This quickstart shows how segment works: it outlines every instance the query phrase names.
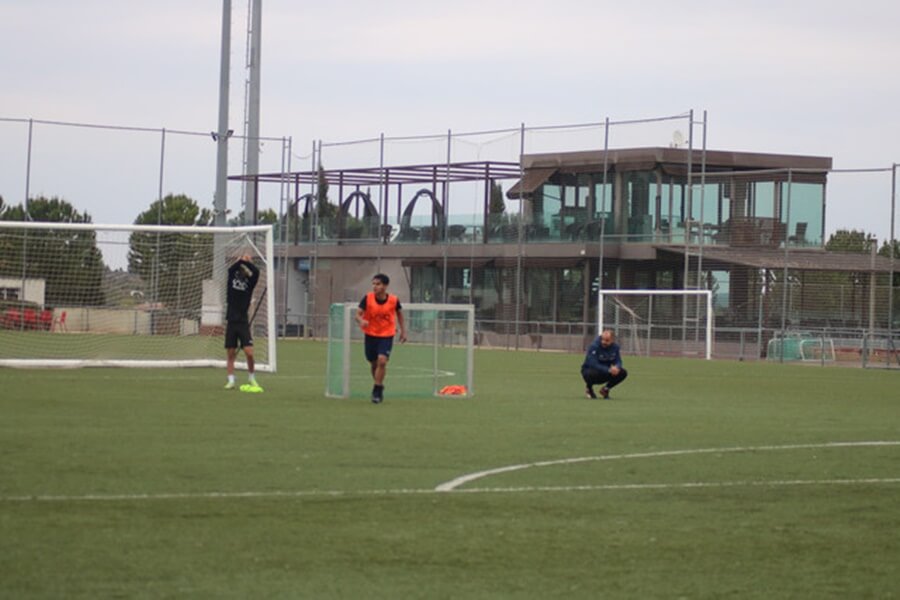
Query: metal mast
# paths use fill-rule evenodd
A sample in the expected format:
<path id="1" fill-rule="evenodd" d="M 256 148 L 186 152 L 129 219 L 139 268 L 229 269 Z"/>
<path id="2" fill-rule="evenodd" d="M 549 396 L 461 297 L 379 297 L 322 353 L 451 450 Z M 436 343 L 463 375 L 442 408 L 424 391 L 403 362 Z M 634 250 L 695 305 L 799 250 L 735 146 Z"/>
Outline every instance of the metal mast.
<path id="1" fill-rule="evenodd" d="M 249 0 L 248 11 L 249 15 L 248 24 L 246 63 L 248 77 L 245 87 L 244 157 L 244 174 L 257 174 L 259 170 L 260 124 L 261 53 L 261 28 L 262 0 Z M 257 224 L 257 190 L 255 182 L 245 180 L 243 188 L 244 223 L 249 224 Z"/>
<path id="2" fill-rule="evenodd" d="M 231 0 L 223 0 L 222 36 L 220 66 L 219 107 L 219 115 L 218 130 L 212 134 L 213 139 L 217 144 L 217 161 L 214 206 L 215 217 L 214 222 L 217 227 L 226 225 L 227 196 L 228 140 L 232 132 L 228 129 L 229 107 L 230 38 L 231 24 Z"/>

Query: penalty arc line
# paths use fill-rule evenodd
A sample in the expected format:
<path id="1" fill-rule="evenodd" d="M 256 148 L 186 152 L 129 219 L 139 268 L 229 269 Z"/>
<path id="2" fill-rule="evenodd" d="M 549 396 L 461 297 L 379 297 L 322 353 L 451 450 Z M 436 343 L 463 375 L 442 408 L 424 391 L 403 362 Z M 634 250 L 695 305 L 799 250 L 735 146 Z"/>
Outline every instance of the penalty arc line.
<path id="1" fill-rule="evenodd" d="M 805 449 L 886 446 L 900 446 L 900 441 L 864 441 L 862 442 L 835 442 L 816 444 L 804 444 L 757 446 L 722 448 L 691 449 L 653 452 L 613 455 L 607 455 L 561 459 L 511 465 L 466 474 L 436 486 L 434 491 L 441 492 L 456 491 L 458 487 L 470 482 L 495 475 L 537 467 L 554 466 L 586 462 L 643 458 L 651 458 L 700 454 L 729 453 Z"/>
<path id="2" fill-rule="evenodd" d="M 741 487 L 835 485 L 867 485 L 900 483 L 900 478 L 876 478 L 854 479 L 745 481 L 626 484 L 607 484 L 570 486 L 492 487 L 457 489 L 458 485 L 491 475 L 539 466 L 547 466 L 591 461 L 717 453 L 827 448 L 900 446 L 900 441 L 864 441 L 860 442 L 837 442 L 817 444 L 695 449 L 574 458 L 514 465 L 470 474 L 429 489 L 335 490 L 322 490 L 270 491 L 171 493 L 58 495 L 34 495 L 0 496 L 0 502 L 123 501 L 201 499 L 242 499 L 387 496 L 445 494 L 548 492 L 676 489 Z"/>

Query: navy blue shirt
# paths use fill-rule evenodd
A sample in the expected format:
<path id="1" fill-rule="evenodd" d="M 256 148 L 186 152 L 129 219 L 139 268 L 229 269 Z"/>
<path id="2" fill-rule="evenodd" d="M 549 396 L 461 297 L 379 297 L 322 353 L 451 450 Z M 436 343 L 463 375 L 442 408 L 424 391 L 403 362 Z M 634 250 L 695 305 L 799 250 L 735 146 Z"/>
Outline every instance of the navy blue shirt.
<path id="1" fill-rule="evenodd" d="M 601 341 L 601 337 L 598 336 L 591 344 L 586 353 L 582 369 L 591 369 L 602 372 L 608 372 L 610 367 L 614 365 L 622 369 L 622 362 L 619 345 L 614 342 L 607 347 L 603 347 Z"/>
<path id="2" fill-rule="evenodd" d="M 233 323 L 246 323 L 248 319 L 248 311 L 253 291 L 259 278 L 259 269 L 250 262 L 239 260 L 229 269 L 227 277 L 227 289 L 226 298 L 227 302 L 226 321 Z M 249 277 L 244 271 L 242 267 L 247 267 L 250 272 Z"/>

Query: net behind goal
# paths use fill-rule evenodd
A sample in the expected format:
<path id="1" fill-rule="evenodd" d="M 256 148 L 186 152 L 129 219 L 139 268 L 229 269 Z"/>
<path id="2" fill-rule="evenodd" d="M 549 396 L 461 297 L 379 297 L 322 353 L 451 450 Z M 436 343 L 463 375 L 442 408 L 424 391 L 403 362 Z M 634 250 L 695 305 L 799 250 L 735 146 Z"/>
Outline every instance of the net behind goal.
<path id="1" fill-rule="evenodd" d="M 0 222 L 0 366 L 72 367 L 89 366 L 165 367 L 174 366 L 225 366 L 224 336 L 225 287 L 228 267 L 242 255 L 249 254 L 261 272 L 249 311 L 258 370 L 274 371 L 276 364 L 274 332 L 273 243 L 271 226 L 224 227 L 157 226 Z"/>
<path id="2" fill-rule="evenodd" d="M 440 396 L 448 386 L 462 386 L 465 392 L 459 395 L 470 396 L 474 394 L 473 370 L 474 352 L 474 305 L 403 303 L 402 308 L 409 341 L 402 345 L 396 337 L 385 380 L 386 394 L 389 398 Z M 373 387 L 370 367 L 364 356 L 363 335 L 355 320 L 358 303 L 337 303 L 330 306 L 327 358 L 326 395 L 330 397 L 368 397 Z"/>
<path id="3" fill-rule="evenodd" d="M 637 355 L 657 355 L 690 356 L 710 359 L 712 355 L 712 344 L 714 336 L 714 316 L 712 306 L 712 292 L 708 290 L 600 290 L 598 294 L 598 332 L 608 328 L 613 329 L 623 353 Z"/>

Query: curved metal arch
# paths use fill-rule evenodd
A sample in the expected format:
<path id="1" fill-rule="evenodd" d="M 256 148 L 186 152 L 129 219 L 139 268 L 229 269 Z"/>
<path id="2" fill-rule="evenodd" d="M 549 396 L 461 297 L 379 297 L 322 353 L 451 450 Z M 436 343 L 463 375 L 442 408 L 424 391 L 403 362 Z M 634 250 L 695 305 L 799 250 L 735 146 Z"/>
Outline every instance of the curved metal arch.
<path id="1" fill-rule="evenodd" d="M 378 217 L 379 215 L 378 210 L 371 201 L 369 193 L 357 190 L 347 196 L 345 200 L 342 201 L 340 208 L 340 214 L 343 216 L 349 216 L 349 209 L 353 201 L 361 199 L 364 205 L 364 217 Z"/>
<path id="2" fill-rule="evenodd" d="M 377 237 L 377 227 L 379 223 L 379 214 L 377 209 L 371 201 L 369 194 L 360 190 L 356 190 L 348 195 L 341 203 L 338 215 L 338 225 L 339 237 L 344 238 L 347 232 L 346 227 L 347 219 L 350 215 L 350 208 L 354 201 L 362 201 L 364 209 L 363 212 L 363 220 L 368 225 L 367 237 Z"/>
<path id="3" fill-rule="evenodd" d="M 298 197 L 297 197 L 292 207 L 294 217 L 305 217 L 311 215 L 315 205 L 315 195 L 311 193 L 307 193 Z M 299 211 L 299 206 L 302 201 L 304 206 L 302 214 Z"/>
<path id="4" fill-rule="evenodd" d="M 403 231 L 410 229 L 411 218 L 417 201 L 423 196 L 427 196 L 431 201 L 432 209 L 432 213 L 436 218 L 435 220 L 439 231 L 443 232 L 444 228 L 444 219 L 443 208 L 432 191 L 426 188 L 421 188 L 409 201 L 402 214 L 400 224 L 401 236 Z"/>
<path id="5" fill-rule="evenodd" d="M 308 223 L 310 231 L 302 232 L 302 220 L 307 218 L 312 215 L 315 208 L 315 195 L 311 193 L 307 193 L 296 198 L 290 207 L 291 213 L 290 217 L 292 222 L 289 224 L 291 236 L 295 245 L 299 243 L 301 239 L 308 238 L 311 242 L 314 238 L 314 233 L 312 229 L 312 222 Z M 301 214 L 299 209 L 301 203 L 303 203 L 303 210 Z"/>

